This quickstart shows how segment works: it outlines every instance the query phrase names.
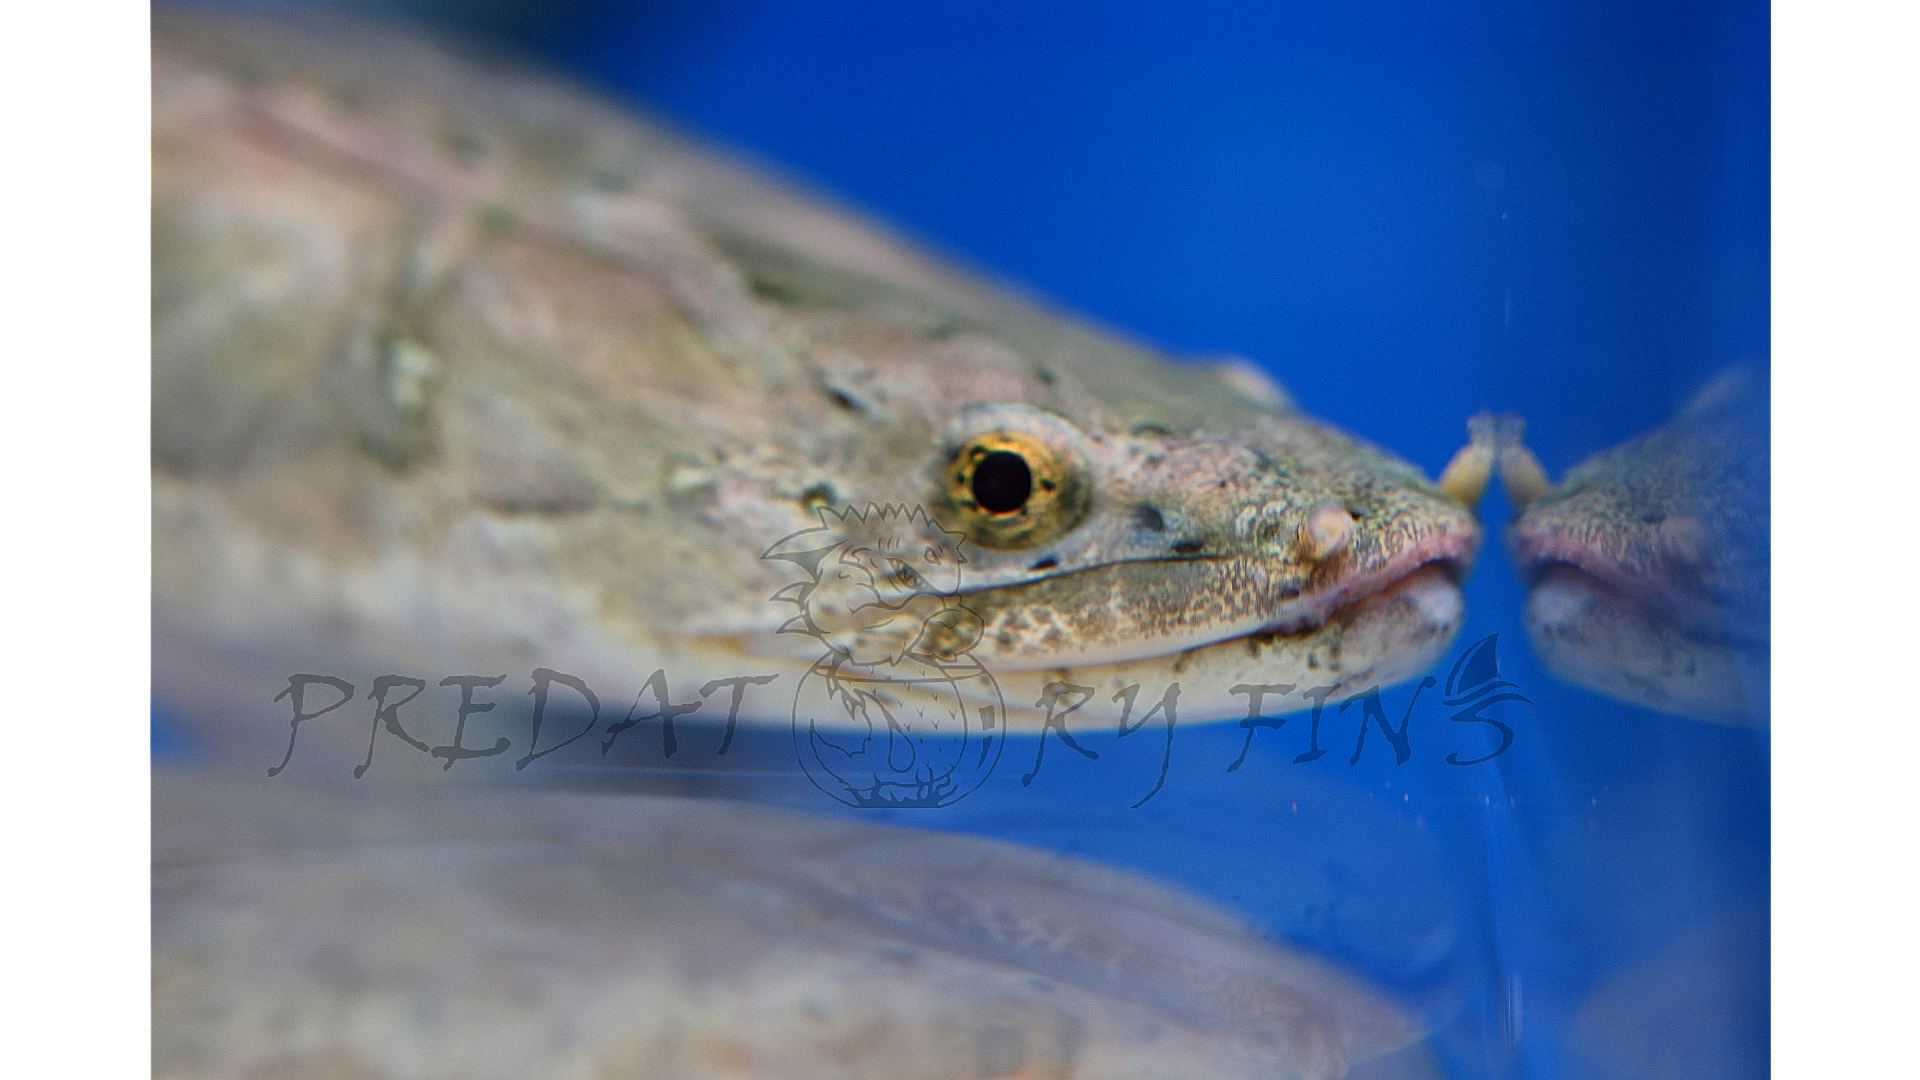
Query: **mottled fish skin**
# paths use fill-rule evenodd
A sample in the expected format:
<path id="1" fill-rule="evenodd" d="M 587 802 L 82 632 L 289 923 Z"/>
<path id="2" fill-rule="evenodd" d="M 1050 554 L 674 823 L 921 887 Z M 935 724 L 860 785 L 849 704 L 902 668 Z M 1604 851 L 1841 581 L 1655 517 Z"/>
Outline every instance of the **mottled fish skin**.
<path id="1" fill-rule="evenodd" d="M 257 712 L 294 670 L 347 676 L 561 668 L 617 696 L 663 667 L 676 688 L 769 671 L 791 682 L 821 655 L 817 639 L 777 632 L 795 613 L 774 596 L 794 583 L 795 567 L 764 555 L 831 509 L 921 505 L 969 541 L 958 595 L 981 619 L 974 655 L 998 676 L 1013 725 L 1033 727 L 1044 686 L 1061 679 L 1099 689 L 1084 715 L 1093 723 L 1126 685 L 1183 680 L 1183 721 L 1241 715 L 1240 683 L 1364 689 L 1419 674 L 1442 654 L 1463 617 L 1456 579 L 1480 540 L 1470 509 L 1399 459 L 1302 414 L 1251 364 L 1180 365 L 941 266 L 827 204 L 797 196 L 620 109 L 508 67 L 463 60 L 393 32 L 320 22 L 300 30 L 165 10 L 154 15 L 154 544 L 155 692 L 189 717 Z M 958 460 L 1007 438 L 1058 498 L 1008 511 L 966 501 L 982 489 L 955 481 Z M 995 547 L 982 539 L 1024 513 L 1035 528 Z"/>
<path id="2" fill-rule="evenodd" d="M 1717 722 L 1765 724 L 1768 716 L 1770 507 L 1767 415 L 1763 385 L 1750 373 L 1732 370 L 1707 385 L 1670 423 L 1579 464 L 1556 486 L 1546 489 L 1544 473 L 1510 428 L 1501 448 L 1502 481 L 1521 514 L 1507 532 L 1516 563 L 1530 587 L 1525 616 L 1533 646 L 1551 671 L 1573 682 L 1658 711 Z"/>
<path id="3" fill-rule="evenodd" d="M 1169 1077 L 1329 1080 L 1422 1034 L 1408 1012 L 1325 965 L 1252 935 L 1241 920 L 1187 895 L 1118 871 L 1008 843 L 715 801 L 418 785 L 377 793 L 213 775 L 163 774 L 156 778 L 154 905 L 154 1076 L 163 1080 L 275 1076 L 520 1078 L 679 1077 L 688 1080 L 946 1080 L 963 1077 L 1147 1080 Z"/>

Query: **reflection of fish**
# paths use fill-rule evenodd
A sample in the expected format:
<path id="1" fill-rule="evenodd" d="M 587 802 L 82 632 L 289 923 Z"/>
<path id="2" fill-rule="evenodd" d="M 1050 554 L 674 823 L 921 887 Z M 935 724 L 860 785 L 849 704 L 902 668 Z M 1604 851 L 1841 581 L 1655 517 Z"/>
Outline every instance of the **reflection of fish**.
<path id="1" fill-rule="evenodd" d="M 1193 898 L 1096 865 L 981 838 L 814 818 L 731 803 L 516 791 L 508 795 L 435 786 L 346 799 L 336 790 L 207 777 L 162 776 L 155 781 L 154 1076 L 310 1076 L 927 1078 L 1339 1077 L 1354 1063 L 1406 1046 L 1420 1034 L 1402 1011 L 1329 968 L 1248 934 L 1240 922 Z"/>
<path id="2" fill-rule="evenodd" d="M 1711 383 L 1667 425 L 1587 460 L 1552 488 L 1534 457 L 1520 444 L 1518 424 L 1479 419 L 1475 439 L 1494 448 L 1508 496 L 1523 512 L 1508 533 L 1516 562 L 1531 588 L 1525 613 L 1532 642 L 1549 669 L 1572 681 L 1649 708 L 1711 721 L 1765 723 L 1767 710 L 1769 529 L 1767 417 L 1761 388 L 1752 377 L 1735 371 Z"/>
<path id="3" fill-rule="evenodd" d="M 277 688 L 251 676 L 329 666 L 340 675 L 562 669 L 622 694 L 663 666 L 676 687 L 777 670 L 787 688 L 818 656 L 817 643 L 775 633 L 792 612 L 771 599 L 791 578 L 760 555 L 827 506 L 921 505 L 970 539 L 963 591 L 984 625 L 975 651 L 1022 710 L 1059 676 L 1096 688 L 1087 719 L 1125 685 L 1184 680 L 1183 719 L 1235 716 L 1237 683 L 1368 686 L 1413 675 L 1439 657 L 1461 620 L 1454 570 L 1475 552 L 1472 476 L 1435 487 L 1409 465 L 1305 416 L 1248 364 L 1183 367 L 949 271 L 837 211 L 787 193 L 622 112 L 541 80 L 461 61 L 400 36 L 326 24 L 304 33 L 162 10 L 154 28 L 154 582 L 157 692 L 189 713 L 258 706 Z"/>

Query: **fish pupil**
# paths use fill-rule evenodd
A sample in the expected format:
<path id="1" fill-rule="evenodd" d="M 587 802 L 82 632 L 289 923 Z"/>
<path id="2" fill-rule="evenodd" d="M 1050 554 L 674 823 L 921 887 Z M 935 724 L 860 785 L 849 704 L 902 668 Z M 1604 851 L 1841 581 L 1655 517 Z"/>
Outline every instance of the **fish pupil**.
<path id="1" fill-rule="evenodd" d="M 971 487 L 975 499 L 981 507 L 991 513 L 1010 513 L 1024 505 L 1032 492 L 1033 480 L 1030 468 L 1022 456 L 1011 451 L 996 450 L 986 454 L 974 470 Z"/>

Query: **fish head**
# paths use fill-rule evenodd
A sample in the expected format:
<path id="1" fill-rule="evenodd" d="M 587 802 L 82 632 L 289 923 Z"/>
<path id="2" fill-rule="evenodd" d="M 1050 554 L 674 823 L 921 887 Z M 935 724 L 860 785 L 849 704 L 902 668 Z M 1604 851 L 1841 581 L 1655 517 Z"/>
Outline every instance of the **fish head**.
<path id="1" fill-rule="evenodd" d="M 550 665 L 596 686 L 645 685 L 653 673 L 701 688 L 751 672 L 800 680 L 825 651 L 858 665 L 969 659 L 1006 678 L 1009 699 L 1035 700 L 1030 683 L 1181 686 L 1188 719 L 1245 716 L 1237 684 L 1365 690 L 1419 674 L 1438 660 L 1463 618 L 1457 581 L 1480 539 L 1470 509 L 1407 463 L 1304 414 L 1252 363 L 1186 363 L 945 264 L 840 209 L 694 145 L 664 127 L 533 77 L 473 66 L 418 42 L 310 39 L 252 24 L 218 27 L 185 16 L 163 20 L 155 53 L 155 610 L 169 654 L 156 662 L 170 698 L 209 699 L 241 672 L 251 701 L 288 671 L 510 671 Z"/>
<path id="2" fill-rule="evenodd" d="M 1764 715 L 1764 670 L 1769 638 L 1767 448 L 1763 399 L 1753 376 L 1733 371 L 1709 385 L 1667 425 L 1589 458 L 1529 503 L 1507 531 L 1517 569 L 1529 589 L 1527 616 L 1530 637 L 1550 669 L 1575 682 L 1654 709 L 1705 719 L 1751 722 Z"/>
<path id="3" fill-rule="evenodd" d="M 939 450 L 935 514 L 978 549 L 967 567 L 965 602 L 985 620 L 980 658 L 1005 670 L 1077 668 L 1171 656 L 1261 634 L 1310 638 L 1339 613 L 1432 568 L 1451 589 L 1478 547 L 1479 528 L 1471 513 L 1426 482 L 1413 467 L 1325 425 L 1294 415 L 1255 416 L 1236 427 L 1212 426 L 1178 434 L 1153 425 L 1105 431 L 1032 406 L 999 404 L 967 410 L 950 425 Z"/>
<path id="4" fill-rule="evenodd" d="M 893 587 L 949 599 L 943 622 L 864 627 L 866 656 L 882 634 L 894 641 L 879 652 L 897 659 L 918 627 L 935 632 L 933 655 L 950 660 L 962 652 L 1008 686 L 1008 702 L 1040 697 L 1049 682 L 1102 687 L 1179 684 L 1183 715 L 1198 720 L 1244 716 L 1248 702 L 1231 688 L 1251 684 L 1302 692 L 1330 687 L 1354 693 L 1417 675 L 1438 660 L 1463 619 L 1460 582 L 1476 552 L 1482 531 L 1472 512 L 1403 460 L 1292 409 L 1279 390 L 1261 393 L 1246 368 L 1142 368 L 1124 389 L 1100 385 L 1097 369 L 1049 362 L 1048 379 L 1019 380 L 1020 355 L 996 343 L 1003 364 L 985 364 L 960 382 L 1010 388 L 994 401 L 957 401 L 942 414 L 928 393 L 919 469 L 899 471 L 895 487 L 861 487 L 850 477 L 836 483 L 842 491 L 885 494 L 862 512 L 822 511 L 820 532 L 855 537 L 862 549 L 943 553 Z M 917 432 L 902 422 L 882 443 L 901 449 Z M 771 554 L 819 543 L 797 538 L 778 544 Z M 899 540 L 871 539 L 876 525 L 901 533 Z M 961 537 L 957 550 L 942 547 L 940 537 Z"/>

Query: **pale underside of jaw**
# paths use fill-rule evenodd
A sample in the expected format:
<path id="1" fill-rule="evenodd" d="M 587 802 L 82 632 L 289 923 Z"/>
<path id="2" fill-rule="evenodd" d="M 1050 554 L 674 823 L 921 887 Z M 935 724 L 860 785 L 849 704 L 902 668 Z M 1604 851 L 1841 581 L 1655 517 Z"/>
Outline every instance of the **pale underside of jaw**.
<path id="1" fill-rule="evenodd" d="M 1609 581 L 1568 563 L 1552 563 L 1538 568 L 1525 608 L 1529 636 L 1537 655 L 1556 676 L 1628 703 L 1679 716 L 1721 723 L 1764 725 L 1768 719 L 1768 649 L 1765 644 L 1744 645 L 1724 638 L 1694 635 L 1667 614 L 1613 587 Z"/>

